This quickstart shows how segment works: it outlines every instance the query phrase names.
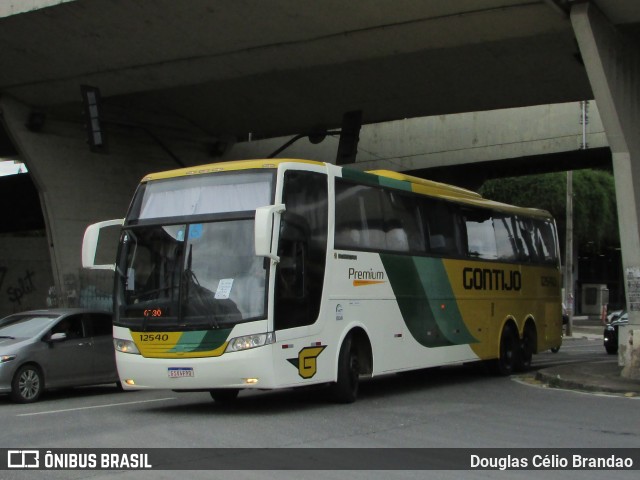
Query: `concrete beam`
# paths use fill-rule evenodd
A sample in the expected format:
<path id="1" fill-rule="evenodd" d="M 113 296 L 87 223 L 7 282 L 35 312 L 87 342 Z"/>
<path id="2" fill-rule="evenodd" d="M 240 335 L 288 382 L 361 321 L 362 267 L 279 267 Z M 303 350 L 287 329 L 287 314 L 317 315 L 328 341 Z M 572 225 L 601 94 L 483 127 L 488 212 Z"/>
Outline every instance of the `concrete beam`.
<path id="1" fill-rule="evenodd" d="M 640 125 L 640 46 L 633 39 L 626 37 L 590 2 L 572 6 L 571 19 L 580 50 L 595 97 L 610 145 L 615 179 L 623 266 L 627 276 L 626 296 L 630 322 L 628 327 L 620 330 L 619 362 L 624 365 L 622 376 L 640 379 L 640 138 Z"/>
<path id="2" fill-rule="evenodd" d="M 541 158 L 546 155 L 574 155 L 586 141 L 589 150 L 604 149 L 609 147 L 596 102 L 588 102 L 588 123 L 583 134 L 580 102 L 567 103 L 436 116 L 401 120 L 365 125 L 361 129 L 356 162 L 348 167 L 363 170 L 387 169 L 397 171 L 417 171 L 441 169 L 473 164 L 480 168 L 493 166 L 501 161 L 525 158 Z M 315 145 L 303 138 L 279 154 L 278 158 L 308 158 L 334 163 L 339 138 L 329 136 L 322 143 Z M 223 159 L 259 158 L 269 155 L 288 141 L 290 137 L 280 137 L 269 139 L 238 143 L 225 155 Z M 487 172 L 486 177 L 490 178 L 493 172 Z"/>

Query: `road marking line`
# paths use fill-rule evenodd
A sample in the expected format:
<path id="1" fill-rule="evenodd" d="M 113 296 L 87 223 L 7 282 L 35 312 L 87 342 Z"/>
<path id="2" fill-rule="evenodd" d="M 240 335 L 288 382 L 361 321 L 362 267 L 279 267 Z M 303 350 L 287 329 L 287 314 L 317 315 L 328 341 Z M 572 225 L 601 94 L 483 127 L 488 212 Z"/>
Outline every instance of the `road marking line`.
<path id="1" fill-rule="evenodd" d="M 177 399 L 177 397 L 168 397 L 159 399 L 145 400 L 129 402 L 117 403 L 101 405 L 82 407 L 73 408 L 30 413 L 17 414 L 18 417 L 41 415 L 47 414 L 60 413 L 100 408 L 104 408 L 117 406 L 137 404 L 171 400 Z"/>

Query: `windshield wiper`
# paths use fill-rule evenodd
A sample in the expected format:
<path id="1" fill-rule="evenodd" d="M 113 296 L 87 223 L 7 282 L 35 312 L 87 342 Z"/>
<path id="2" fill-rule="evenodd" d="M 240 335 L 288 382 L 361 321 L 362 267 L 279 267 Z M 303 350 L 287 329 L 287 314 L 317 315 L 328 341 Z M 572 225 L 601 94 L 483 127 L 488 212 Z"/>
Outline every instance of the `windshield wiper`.
<path id="1" fill-rule="evenodd" d="M 15 339 L 15 337 L 11 336 L 0 336 L 0 339 Z"/>
<path id="2" fill-rule="evenodd" d="M 209 320 L 210 328 L 219 328 L 219 325 L 216 319 L 216 315 L 212 303 L 213 303 L 210 297 L 213 293 L 207 289 L 201 286 L 195 274 L 192 269 L 192 251 L 193 245 L 190 245 L 189 252 L 187 258 L 187 265 L 184 274 L 184 279 L 183 294 L 187 304 L 191 303 L 192 298 L 197 301 L 205 317 Z"/>

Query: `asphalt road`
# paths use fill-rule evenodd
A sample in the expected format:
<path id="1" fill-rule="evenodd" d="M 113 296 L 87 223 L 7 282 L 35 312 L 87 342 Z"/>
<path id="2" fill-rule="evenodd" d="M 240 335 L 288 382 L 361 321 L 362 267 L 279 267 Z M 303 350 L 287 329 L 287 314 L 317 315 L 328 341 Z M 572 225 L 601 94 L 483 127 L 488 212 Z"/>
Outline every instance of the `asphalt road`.
<path id="1" fill-rule="evenodd" d="M 49 393 L 38 404 L 14 405 L 5 397 L 0 397 L 1 426 L 0 448 L 183 448 L 187 447 L 298 448 L 416 448 L 541 448 L 640 447 L 640 399 L 580 393 L 548 388 L 531 381 L 533 376 L 494 377 L 479 366 L 463 366 L 381 377 L 363 382 L 359 400 L 350 406 L 330 403 L 321 390 L 242 393 L 234 406 L 224 407 L 215 404 L 207 393 L 180 393 L 164 391 L 122 393 L 110 386 L 69 390 Z M 171 470 L 146 472 L 84 471 L 32 472 L 0 471 L 0 478 L 97 478 L 101 479 L 168 478 L 344 478 L 346 473 L 338 471 L 306 471 L 284 472 L 251 470 L 251 461 L 247 458 L 247 470 L 240 472 L 191 471 L 184 474 Z M 350 471 L 347 478 L 529 478 L 602 478 L 597 472 L 574 471 L 516 472 L 474 471 L 414 471 L 370 472 Z M 604 358 L 606 354 L 599 339 L 568 339 L 558 354 L 547 352 L 534 356 L 534 368 Z M 636 478 L 633 472 L 606 472 L 606 478 Z"/>

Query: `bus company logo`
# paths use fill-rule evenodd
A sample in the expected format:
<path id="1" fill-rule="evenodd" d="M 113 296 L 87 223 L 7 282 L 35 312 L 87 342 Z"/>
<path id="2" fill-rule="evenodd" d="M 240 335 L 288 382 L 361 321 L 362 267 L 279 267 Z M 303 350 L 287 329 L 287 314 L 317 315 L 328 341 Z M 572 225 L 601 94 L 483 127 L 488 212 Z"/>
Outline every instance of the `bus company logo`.
<path id="1" fill-rule="evenodd" d="M 306 347 L 300 350 L 297 358 L 287 359 L 287 361 L 296 367 L 300 376 L 304 379 L 312 378 L 317 372 L 317 358 L 327 346 L 325 345 Z"/>
<path id="2" fill-rule="evenodd" d="M 520 291 L 522 287 L 522 276 L 520 272 L 516 270 L 510 270 L 479 268 L 464 267 L 463 272 L 463 286 L 465 290 L 486 290 L 509 291 Z"/>
<path id="3" fill-rule="evenodd" d="M 8 450 L 7 455 L 7 467 L 10 469 L 21 469 L 40 468 L 40 462 L 39 458 L 40 454 L 39 450 Z"/>
<path id="4" fill-rule="evenodd" d="M 354 268 L 348 268 L 348 278 L 353 281 L 353 286 L 357 287 L 385 283 L 385 273 L 382 271 L 374 271 L 373 269 L 365 270 L 358 270 Z"/>

